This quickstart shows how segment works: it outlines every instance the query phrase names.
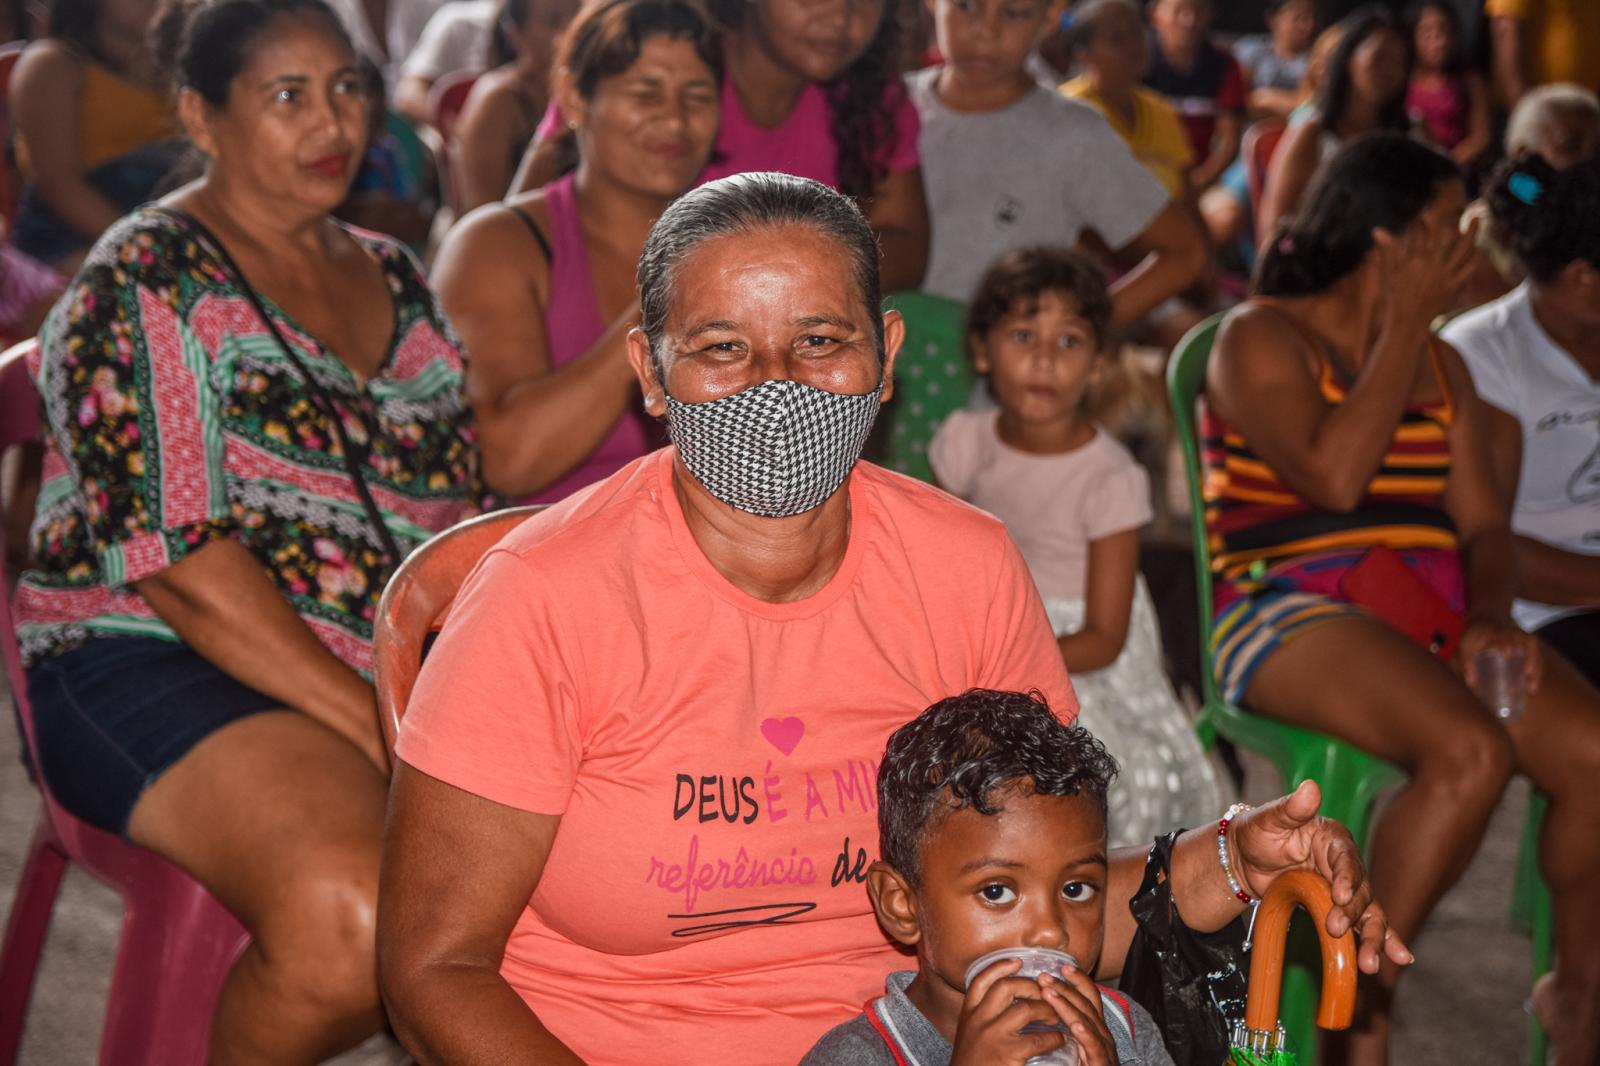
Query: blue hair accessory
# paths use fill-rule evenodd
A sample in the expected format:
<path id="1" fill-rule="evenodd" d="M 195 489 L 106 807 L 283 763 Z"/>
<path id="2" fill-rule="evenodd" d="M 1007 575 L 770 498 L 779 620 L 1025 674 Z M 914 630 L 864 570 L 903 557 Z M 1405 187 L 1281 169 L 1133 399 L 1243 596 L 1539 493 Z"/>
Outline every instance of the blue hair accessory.
<path id="1" fill-rule="evenodd" d="M 1074 17 L 1073 12 L 1069 9 L 1064 9 L 1059 18 L 1059 28 L 1064 31 L 1070 30 L 1074 23 Z"/>
<path id="2" fill-rule="evenodd" d="M 1525 172 L 1517 171 L 1512 174 L 1507 181 L 1507 189 L 1514 198 L 1528 206 L 1533 206 L 1545 191 L 1543 183 L 1537 178 Z"/>

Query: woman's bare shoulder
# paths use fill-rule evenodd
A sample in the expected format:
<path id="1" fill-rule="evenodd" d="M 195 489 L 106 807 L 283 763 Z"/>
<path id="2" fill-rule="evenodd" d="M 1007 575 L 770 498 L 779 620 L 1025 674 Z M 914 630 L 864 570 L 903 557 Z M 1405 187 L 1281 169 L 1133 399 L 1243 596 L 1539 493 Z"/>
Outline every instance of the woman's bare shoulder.
<path id="1" fill-rule="evenodd" d="M 545 239 L 549 240 L 549 218 L 544 206 L 544 194 L 541 190 L 519 195 L 505 201 L 494 201 L 474 209 L 454 224 L 441 242 L 436 258 L 439 268 L 458 269 L 463 266 L 504 277 L 508 273 L 545 274 L 548 266 L 546 258 L 529 226 L 530 220 L 538 226 Z"/>

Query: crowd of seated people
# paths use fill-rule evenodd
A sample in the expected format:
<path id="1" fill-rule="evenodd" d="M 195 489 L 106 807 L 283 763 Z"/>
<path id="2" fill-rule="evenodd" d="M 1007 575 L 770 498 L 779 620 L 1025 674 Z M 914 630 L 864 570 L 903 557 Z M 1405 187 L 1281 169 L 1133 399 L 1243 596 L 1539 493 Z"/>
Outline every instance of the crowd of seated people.
<path id="1" fill-rule="evenodd" d="M 1084 725 L 1099 743 L 1055 736 L 1088 775 L 1035 797 L 1098 809 L 1098 871 L 1071 881 L 1110 901 L 1090 977 L 1118 976 L 1152 839 L 1173 831 L 1171 890 L 1192 930 L 1223 928 L 1284 869 L 1315 868 L 1341 886 L 1330 923 L 1362 938 L 1363 1010 L 1332 1061 L 1383 1066 L 1406 948 L 1474 853 L 1514 772 L 1548 798 L 1540 866 L 1554 903 L 1556 966 L 1530 993 L 1562 1066 L 1600 1055 L 1600 618 L 1594 378 L 1600 377 L 1600 15 L 1557 0 L 1486 0 L 1482 39 L 1448 0 L 1325 9 L 1320 0 L 1265 0 L 1244 35 L 1208 0 L 927 0 L 794 0 L 53 0 L 5 92 L 19 195 L 0 243 L 0 338 L 41 342 L 30 364 L 47 432 L 5 468 L 3 537 L 43 783 L 73 816 L 172 859 L 234 911 L 252 935 L 217 1004 L 211 1055 L 217 1063 L 317 1063 L 389 1026 L 419 1062 L 693 1062 L 706 1046 L 753 1048 L 749 1061 L 793 1063 L 877 994 L 962 1064 L 1001 1044 L 972 1027 L 1005 977 L 943 987 L 932 972 L 959 954 L 918 914 L 923 838 L 872 864 L 898 831 L 872 789 L 909 787 L 883 755 L 894 730 L 967 690 L 1036 694 L 1011 710 Z M 1201 745 L 1174 657 L 1197 653 L 1231 702 L 1377 755 L 1407 776 L 1375 822 L 1365 866 L 1309 789 L 1217 822 L 1235 779 Z M 1117 435 L 1131 343 L 1163 360 L 1192 326 L 1223 312 L 1204 386 L 1204 492 L 1215 610 L 1211 646 L 1194 641 L 1192 590 L 1160 588 L 1140 567 L 1178 476 Z M 375 714 L 373 637 L 379 597 L 413 548 L 474 513 L 545 503 L 484 559 L 431 649 L 393 752 Z M 1107 1063 L 1136 1044 L 1074 984 L 1046 981 L 1015 1019 L 1058 1018 Z M 1413 640 L 1394 598 L 1369 595 L 1378 568 L 1460 630 L 1439 648 Z M 1526 711 L 1502 722 L 1477 694 L 1485 655 L 1521 662 Z M 965 373 L 928 339 L 907 292 L 960 311 Z M 990 818 L 1022 772 L 1008 763 L 989 784 L 925 780 Z M 913 439 L 917 478 L 871 462 L 888 426 Z M 972 890 L 996 907 L 1023 890 L 988 874 Z M 917 948 L 922 975 L 893 975 L 897 941 Z"/>

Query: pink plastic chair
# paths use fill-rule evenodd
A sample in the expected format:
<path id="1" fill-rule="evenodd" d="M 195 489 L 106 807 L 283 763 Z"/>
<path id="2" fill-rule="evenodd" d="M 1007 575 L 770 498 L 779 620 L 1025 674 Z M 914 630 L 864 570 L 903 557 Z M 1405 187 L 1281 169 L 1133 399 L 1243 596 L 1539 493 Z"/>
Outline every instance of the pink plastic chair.
<path id="1" fill-rule="evenodd" d="M 62 809 L 40 782 L 43 804 L 0 947 L 0 1066 L 12 1066 L 17 1057 L 38 961 L 66 866 L 74 862 L 122 895 L 124 918 L 98 1060 L 101 1066 L 196 1066 L 206 1063 L 213 1012 L 226 976 L 250 939 L 238 920 L 198 883 L 154 853 L 87 825 Z M 14 445 L 39 437 L 38 397 L 24 361 L 38 344 L 31 340 L 0 353 L 0 457 Z M 9 599 L 0 628 L 0 647 L 34 766 L 39 763 Z"/>
<path id="2" fill-rule="evenodd" d="M 437 630 L 464 581 L 484 555 L 516 526 L 548 505 L 539 504 L 516 507 L 478 516 L 438 533 L 408 556 L 391 578 L 381 599 L 374 629 L 375 688 L 386 744 L 392 760 L 400 724 L 419 673 L 429 634 Z"/>

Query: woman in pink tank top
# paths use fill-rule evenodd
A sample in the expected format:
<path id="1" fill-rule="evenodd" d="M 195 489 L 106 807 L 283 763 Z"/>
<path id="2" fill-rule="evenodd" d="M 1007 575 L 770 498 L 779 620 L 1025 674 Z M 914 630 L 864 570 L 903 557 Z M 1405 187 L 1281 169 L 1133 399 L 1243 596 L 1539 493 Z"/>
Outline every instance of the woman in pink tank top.
<path id="1" fill-rule="evenodd" d="M 448 234 L 440 249 L 434 274 L 435 290 L 469 353 L 467 391 L 478 420 L 484 479 L 495 493 L 521 503 L 556 501 L 607 476 L 665 441 L 641 407 L 637 381 L 626 357 L 626 335 L 638 322 L 633 273 L 649 227 L 673 199 L 691 186 L 710 154 L 719 121 L 720 50 L 703 16 L 685 0 L 606 0 L 588 7 L 570 26 L 557 52 L 555 95 L 568 121 L 579 160 L 575 170 L 542 189 L 472 211 Z"/>

